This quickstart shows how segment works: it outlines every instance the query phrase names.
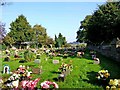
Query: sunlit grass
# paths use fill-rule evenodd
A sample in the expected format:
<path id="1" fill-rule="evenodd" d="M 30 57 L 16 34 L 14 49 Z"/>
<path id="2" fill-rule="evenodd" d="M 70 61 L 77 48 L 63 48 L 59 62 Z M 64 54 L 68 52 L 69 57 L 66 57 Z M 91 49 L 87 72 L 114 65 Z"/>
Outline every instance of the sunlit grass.
<path id="1" fill-rule="evenodd" d="M 33 79 L 38 78 L 40 78 L 40 80 L 37 86 L 38 87 L 40 87 L 40 83 L 46 80 L 49 80 L 54 81 L 58 84 L 60 88 L 98 88 L 103 89 L 102 87 L 97 84 L 96 74 L 99 70 L 103 69 L 107 69 L 110 73 L 110 78 L 120 78 L 119 72 L 120 72 L 118 65 L 113 61 L 103 56 L 99 55 L 100 61 L 101 63 L 99 65 L 93 64 L 93 59 L 92 61 L 91 57 L 88 52 L 86 52 L 84 57 L 80 58 L 74 57 L 69 57 L 65 59 L 63 57 L 63 62 L 60 58 L 62 57 L 53 57 L 53 59 L 51 59 L 44 54 L 41 57 L 41 63 L 39 64 L 35 64 L 34 61 L 25 63 L 19 63 L 19 61 L 17 58 L 15 61 L 13 57 L 11 57 L 11 62 L 3 62 L 3 58 L 0 59 L 2 62 L 2 68 L 3 70 L 3 66 L 7 64 L 8 65 L 10 66 L 10 70 L 13 71 L 17 69 L 21 64 L 24 65 L 33 67 L 37 67 L 42 66 L 42 73 L 40 74 L 32 74 Z M 59 82 L 54 79 L 58 77 L 58 73 L 54 73 L 59 71 L 58 70 L 58 69 L 62 63 L 62 62 L 66 63 L 70 63 L 70 60 L 72 60 L 73 70 L 70 75 L 67 75 L 64 82 Z M 54 64 L 53 65 L 52 60 L 60 60 L 60 63 L 58 64 Z M 2 76 L 7 78 L 8 76 L 4 74 L 4 75 Z M 46 58 L 48 58 L 47 62 L 46 59 Z M 22 59 L 24 59 L 23 56 Z"/>

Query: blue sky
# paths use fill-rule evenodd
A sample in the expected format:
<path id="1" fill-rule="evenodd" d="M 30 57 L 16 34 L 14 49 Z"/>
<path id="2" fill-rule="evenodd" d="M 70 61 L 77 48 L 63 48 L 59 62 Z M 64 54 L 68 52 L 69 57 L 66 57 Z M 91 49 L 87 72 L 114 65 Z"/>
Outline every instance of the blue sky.
<path id="1" fill-rule="evenodd" d="M 6 30 L 9 32 L 10 23 L 16 19 L 19 15 L 23 14 L 27 19 L 31 26 L 36 25 L 34 24 L 39 24 L 46 28 L 47 30 L 48 35 L 53 38 L 54 38 L 55 34 L 58 35 L 60 33 L 62 33 L 64 37 L 65 36 L 67 41 L 69 42 L 76 41 L 76 36 L 77 36 L 76 32 L 77 32 L 80 25 L 80 21 L 82 21 L 85 17 L 86 15 L 90 15 L 99 7 L 97 6 L 106 2 L 13 2 L 13 3 L 4 7 L 2 7 L 2 21 L 6 23 Z"/>

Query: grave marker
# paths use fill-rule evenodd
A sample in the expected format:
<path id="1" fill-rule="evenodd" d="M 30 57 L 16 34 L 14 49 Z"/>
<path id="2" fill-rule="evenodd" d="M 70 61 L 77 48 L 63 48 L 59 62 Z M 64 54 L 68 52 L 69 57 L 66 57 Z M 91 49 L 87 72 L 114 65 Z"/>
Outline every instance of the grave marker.
<path id="1" fill-rule="evenodd" d="M 35 59 L 34 63 L 40 64 L 38 63 L 40 63 L 40 59 Z"/>
<path id="2" fill-rule="evenodd" d="M 100 61 L 98 60 L 94 60 L 94 64 L 100 64 Z"/>
<path id="3" fill-rule="evenodd" d="M 42 72 L 43 71 L 39 68 L 32 68 L 33 75 L 34 74 L 41 74 Z"/>
<path id="4" fill-rule="evenodd" d="M 53 64 L 58 64 L 59 62 L 59 60 L 53 60 Z"/>
<path id="5" fill-rule="evenodd" d="M 3 70 L 3 74 L 10 74 L 10 67 L 7 65 L 5 65 Z"/>

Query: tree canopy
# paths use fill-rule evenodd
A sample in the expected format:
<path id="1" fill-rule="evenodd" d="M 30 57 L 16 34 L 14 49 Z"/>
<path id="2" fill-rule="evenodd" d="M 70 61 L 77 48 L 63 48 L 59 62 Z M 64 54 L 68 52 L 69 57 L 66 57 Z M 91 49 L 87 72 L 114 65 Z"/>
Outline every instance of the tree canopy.
<path id="1" fill-rule="evenodd" d="M 20 42 L 18 43 L 25 42 L 34 42 L 34 44 L 39 45 L 39 44 L 43 45 L 54 44 L 54 43 L 53 39 L 48 36 L 46 30 L 46 28 L 42 27 L 43 26 L 37 24 L 32 27 L 31 26 L 24 15 L 19 15 L 17 19 L 10 24 L 10 31 L 7 35 L 4 40 L 4 43 L 7 45 L 13 45 L 11 44 L 16 43 Z"/>
<path id="2" fill-rule="evenodd" d="M 63 36 L 60 32 L 57 38 L 56 34 L 55 37 L 55 47 L 62 47 L 63 44 L 64 46 L 67 42 L 66 43 L 66 38 L 64 37 Z"/>
<path id="3" fill-rule="evenodd" d="M 19 15 L 17 19 L 16 17 L 16 20 L 11 23 L 10 26 L 10 32 L 7 34 L 11 37 L 12 37 L 15 42 L 21 42 L 28 41 L 29 36 L 28 38 L 27 33 L 27 31 L 31 29 L 31 27 L 29 23 L 24 15 L 20 15 L 20 17 Z"/>
<path id="4" fill-rule="evenodd" d="M 5 23 L 0 22 L 0 42 L 1 44 L 6 34 L 5 25 Z"/>
<path id="5" fill-rule="evenodd" d="M 120 38 L 119 30 L 120 26 L 120 2 L 108 2 L 102 5 L 99 5 L 97 10 L 95 11 L 94 12 L 91 16 L 88 17 L 88 15 L 81 23 L 81 24 L 80 28 L 77 33 L 77 41 L 83 40 L 88 42 L 92 42 L 93 43 L 98 44 L 102 42 L 106 42 L 107 43 L 114 39 L 115 38 L 119 37 Z"/>

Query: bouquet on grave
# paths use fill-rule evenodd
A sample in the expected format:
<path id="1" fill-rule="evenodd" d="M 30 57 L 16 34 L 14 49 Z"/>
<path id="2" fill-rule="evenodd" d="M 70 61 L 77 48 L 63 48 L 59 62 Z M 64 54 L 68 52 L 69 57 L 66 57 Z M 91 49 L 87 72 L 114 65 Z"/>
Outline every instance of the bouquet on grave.
<path id="1" fill-rule="evenodd" d="M 100 70 L 97 75 L 97 79 L 100 80 L 106 80 L 110 75 L 108 71 L 109 70 Z"/>
<path id="2" fill-rule="evenodd" d="M 110 89 L 117 88 L 118 84 L 118 80 L 116 79 L 110 79 L 109 84 L 109 86 L 106 86 L 106 89 L 109 89 L 112 88 Z"/>
<path id="3" fill-rule="evenodd" d="M 59 88 L 57 83 L 49 81 L 45 81 L 41 83 L 41 88 L 45 89 L 54 88 Z"/>
<path id="4" fill-rule="evenodd" d="M 38 81 L 39 83 L 40 78 L 36 78 L 35 80 L 25 80 L 21 81 L 21 83 L 20 84 L 23 89 L 34 90 L 34 89 L 37 85 Z"/>
<path id="5" fill-rule="evenodd" d="M 73 69 L 73 65 L 72 64 L 68 64 L 62 63 L 63 64 L 59 67 L 58 71 L 61 70 L 63 72 L 68 70 L 72 71 Z"/>
<path id="6" fill-rule="evenodd" d="M 3 85 L 3 81 L 1 77 L 0 79 L 0 87 L 4 86 Z"/>

